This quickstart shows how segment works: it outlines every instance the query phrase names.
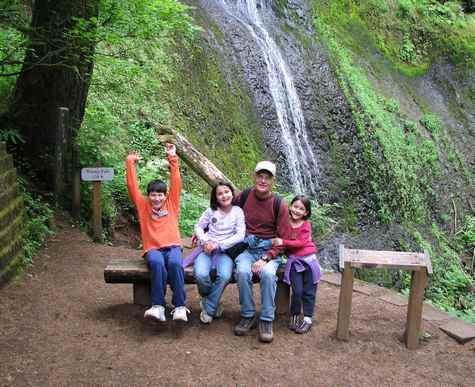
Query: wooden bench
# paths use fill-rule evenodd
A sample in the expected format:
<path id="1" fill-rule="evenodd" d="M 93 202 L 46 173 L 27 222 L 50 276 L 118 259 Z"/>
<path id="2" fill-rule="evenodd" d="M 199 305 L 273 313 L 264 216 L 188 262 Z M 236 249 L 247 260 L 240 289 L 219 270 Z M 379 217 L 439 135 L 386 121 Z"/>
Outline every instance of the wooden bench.
<path id="1" fill-rule="evenodd" d="M 129 283 L 133 284 L 133 300 L 134 304 L 147 306 L 151 304 L 150 297 L 150 275 L 148 267 L 144 259 L 117 259 L 110 262 L 104 269 L 104 279 L 106 283 Z M 289 309 L 289 296 L 290 290 L 289 286 L 282 281 L 284 270 L 284 265 L 280 265 L 277 273 L 278 279 L 276 301 L 277 313 L 282 314 L 287 314 Z M 193 265 L 184 269 L 185 275 L 185 284 L 195 284 L 195 280 L 193 272 Z M 252 281 L 259 282 L 258 277 L 254 276 Z M 235 283 L 234 274 L 230 283 Z"/>
<path id="2" fill-rule="evenodd" d="M 404 335 L 405 342 L 408 349 L 414 349 L 418 347 L 418 339 L 421 326 L 424 292 L 427 282 L 427 274 L 432 274 L 432 267 L 428 252 L 420 253 L 364 250 L 358 250 L 346 249 L 343 245 L 339 245 L 339 253 L 340 267 L 343 271 L 340 293 L 337 326 L 337 338 L 343 340 L 348 340 L 353 286 L 353 268 L 387 268 L 407 270 L 411 271 L 411 287 L 407 312 L 406 327 Z"/>

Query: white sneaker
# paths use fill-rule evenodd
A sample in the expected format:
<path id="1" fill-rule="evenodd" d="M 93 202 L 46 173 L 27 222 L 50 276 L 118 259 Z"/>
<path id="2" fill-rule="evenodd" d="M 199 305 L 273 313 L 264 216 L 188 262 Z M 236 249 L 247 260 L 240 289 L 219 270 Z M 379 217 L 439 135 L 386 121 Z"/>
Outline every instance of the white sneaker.
<path id="1" fill-rule="evenodd" d="M 186 322 L 188 321 L 187 314 L 191 312 L 184 306 L 179 306 L 172 310 L 173 321 L 174 320 L 180 320 Z"/>
<path id="2" fill-rule="evenodd" d="M 224 308 L 222 304 L 220 303 L 219 302 L 216 312 L 215 317 L 218 318 L 222 317 L 222 316 L 224 312 Z"/>
<path id="3" fill-rule="evenodd" d="M 209 324 L 213 321 L 213 317 L 208 314 L 205 309 L 203 304 L 203 300 L 200 300 L 200 306 L 201 310 L 200 317 L 200 321 L 205 324 Z"/>
<path id="4" fill-rule="evenodd" d="M 160 305 L 153 305 L 152 307 L 145 311 L 144 316 L 144 318 L 162 322 L 166 322 L 165 310 L 164 306 Z"/>

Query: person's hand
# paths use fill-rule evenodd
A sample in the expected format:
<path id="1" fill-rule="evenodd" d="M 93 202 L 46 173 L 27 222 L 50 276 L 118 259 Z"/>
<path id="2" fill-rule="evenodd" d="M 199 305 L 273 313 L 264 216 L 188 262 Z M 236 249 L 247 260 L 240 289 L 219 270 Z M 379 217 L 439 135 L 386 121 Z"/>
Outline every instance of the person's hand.
<path id="1" fill-rule="evenodd" d="M 199 240 L 197 236 L 194 233 L 191 238 L 191 248 L 196 248 L 198 244 Z"/>
<path id="2" fill-rule="evenodd" d="M 255 274 L 257 274 L 259 275 L 266 264 L 267 262 L 262 259 L 258 259 L 251 267 L 251 271 Z"/>
<path id="3" fill-rule="evenodd" d="M 132 160 L 135 163 L 140 160 L 141 160 L 141 156 L 137 153 L 135 152 L 131 152 L 127 157 L 128 160 Z"/>
<path id="4" fill-rule="evenodd" d="M 272 241 L 272 246 L 282 246 L 283 244 L 283 239 L 279 238 L 274 238 L 270 241 Z"/>
<path id="5" fill-rule="evenodd" d="M 209 255 L 211 255 L 213 251 L 217 249 L 218 248 L 218 244 L 212 241 L 209 241 L 205 243 L 203 247 L 204 252 L 208 254 Z"/>
<path id="6" fill-rule="evenodd" d="M 176 149 L 175 145 L 170 143 L 166 143 L 166 151 L 169 156 L 175 156 L 176 154 Z"/>

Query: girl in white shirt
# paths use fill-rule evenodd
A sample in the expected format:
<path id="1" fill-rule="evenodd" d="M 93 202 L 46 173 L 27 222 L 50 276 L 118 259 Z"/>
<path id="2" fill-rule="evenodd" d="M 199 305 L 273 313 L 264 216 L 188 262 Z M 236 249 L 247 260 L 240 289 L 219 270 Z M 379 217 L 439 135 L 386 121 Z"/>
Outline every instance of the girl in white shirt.
<path id="1" fill-rule="evenodd" d="M 226 182 L 218 182 L 211 190 L 210 207 L 203 213 L 195 227 L 195 234 L 203 251 L 196 258 L 194 262 L 194 274 L 202 300 L 200 302 L 201 309 L 200 320 L 206 324 L 212 323 L 213 317 L 220 317 L 223 311 L 220 301 L 223 292 L 231 278 L 234 265 L 233 261 L 224 251 L 244 240 L 246 227 L 242 208 L 233 205 L 234 191 L 232 185 Z M 216 279 L 212 281 L 210 272 L 216 265 Z"/>

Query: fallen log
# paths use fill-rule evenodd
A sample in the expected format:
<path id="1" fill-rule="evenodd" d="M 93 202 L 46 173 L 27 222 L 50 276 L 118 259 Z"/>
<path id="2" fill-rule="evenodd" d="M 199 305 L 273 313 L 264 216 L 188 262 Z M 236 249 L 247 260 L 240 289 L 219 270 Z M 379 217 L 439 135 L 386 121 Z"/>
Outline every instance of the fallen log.
<path id="1" fill-rule="evenodd" d="M 207 158 L 200 152 L 182 135 L 170 128 L 160 128 L 156 131 L 159 142 L 166 143 L 166 142 L 173 143 L 176 147 L 177 153 L 184 162 L 195 172 L 207 182 L 210 186 L 214 186 L 219 181 L 225 181 L 231 184 L 236 189 L 235 185 Z"/>

